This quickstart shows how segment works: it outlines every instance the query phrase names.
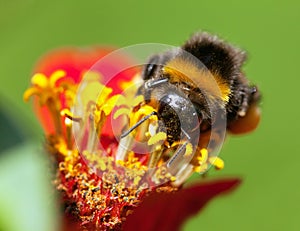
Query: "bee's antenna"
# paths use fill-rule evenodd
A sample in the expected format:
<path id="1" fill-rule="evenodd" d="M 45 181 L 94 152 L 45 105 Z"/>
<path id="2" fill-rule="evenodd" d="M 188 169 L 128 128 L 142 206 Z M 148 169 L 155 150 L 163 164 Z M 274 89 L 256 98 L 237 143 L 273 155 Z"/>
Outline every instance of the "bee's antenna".
<path id="1" fill-rule="evenodd" d="M 123 138 L 130 134 L 131 132 L 144 122 L 149 119 L 152 115 L 156 115 L 157 113 L 154 111 L 152 112 L 146 116 L 141 119 L 128 130 L 123 133 L 122 133 L 120 137 Z"/>

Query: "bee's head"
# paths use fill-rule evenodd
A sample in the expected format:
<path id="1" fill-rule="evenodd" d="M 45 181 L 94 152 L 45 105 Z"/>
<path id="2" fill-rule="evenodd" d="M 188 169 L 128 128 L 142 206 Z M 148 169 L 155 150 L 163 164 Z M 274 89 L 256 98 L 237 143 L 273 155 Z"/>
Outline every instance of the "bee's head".
<path id="1" fill-rule="evenodd" d="M 169 82 L 169 79 L 165 77 L 166 78 L 154 79 L 150 79 L 144 82 L 143 86 L 141 86 L 140 91 L 144 96 L 145 102 L 157 109 L 158 118 L 161 121 L 164 128 L 162 129 L 166 130 L 169 137 L 168 139 L 170 143 L 180 140 L 184 136 L 189 139 L 192 138 L 187 134 L 191 134 L 194 129 L 201 123 L 202 119 L 199 115 L 198 110 L 193 103 L 181 88 Z"/>

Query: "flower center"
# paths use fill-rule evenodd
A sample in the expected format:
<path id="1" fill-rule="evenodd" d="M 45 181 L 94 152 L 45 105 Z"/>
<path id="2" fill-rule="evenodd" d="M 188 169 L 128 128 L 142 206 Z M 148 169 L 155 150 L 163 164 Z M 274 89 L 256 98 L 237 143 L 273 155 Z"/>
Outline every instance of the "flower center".
<path id="1" fill-rule="evenodd" d="M 151 192 L 175 192 L 193 172 L 204 173 L 208 168 L 209 164 L 213 164 L 219 169 L 223 168 L 223 161 L 217 157 L 210 156 L 205 137 L 210 137 L 211 134 L 201 134 L 201 145 L 195 147 L 189 140 L 184 140 L 168 143 L 168 135 L 158 116 L 158 109 L 153 105 L 147 104 L 142 95 L 112 95 L 112 90 L 98 82 L 101 77 L 100 73 L 86 73 L 84 82 L 88 83 L 84 88 L 69 82 L 60 81 L 66 74 L 62 71 L 56 71 L 48 78 L 42 74 L 36 74 L 32 79 L 33 86 L 23 94 L 26 100 L 32 95 L 37 95 L 40 104 L 47 107 L 56 131 L 47 136 L 47 150 L 56 157 L 59 166 L 55 183 L 57 187 L 68 199 L 67 201 L 76 202 L 75 209 L 73 203 L 66 205 L 77 217 L 84 224 L 92 221 L 99 226 L 113 227 L 121 223 L 134 207 L 138 205 L 141 200 Z M 120 121 L 116 124 L 121 127 L 119 135 L 105 134 L 109 121 Z"/>

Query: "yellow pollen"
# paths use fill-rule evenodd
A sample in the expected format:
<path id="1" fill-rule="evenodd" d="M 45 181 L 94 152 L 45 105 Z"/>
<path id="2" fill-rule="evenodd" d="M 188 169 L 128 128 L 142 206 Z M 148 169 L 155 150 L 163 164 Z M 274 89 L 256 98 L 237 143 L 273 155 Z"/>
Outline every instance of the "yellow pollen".
<path id="1" fill-rule="evenodd" d="M 186 146 L 186 150 L 184 156 L 186 156 L 186 157 L 191 155 L 193 152 L 193 147 L 191 143 L 188 143 Z"/>

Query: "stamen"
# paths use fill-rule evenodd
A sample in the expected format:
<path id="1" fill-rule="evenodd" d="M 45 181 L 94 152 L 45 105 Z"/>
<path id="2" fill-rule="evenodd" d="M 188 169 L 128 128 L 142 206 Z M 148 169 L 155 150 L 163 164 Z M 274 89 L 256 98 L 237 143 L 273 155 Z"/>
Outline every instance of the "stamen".
<path id="1" fill-rule="evenodd" d="M 215 166 L 215 168 L 219 170 L 224 168 L 224 161 L 218 157 L 216 156 L 211 156 L 213 157 L 209 157 L 208 161 L 214 166 Z"/>
<path id="2" fill-rule="evenodd" d="M 97 136 L 98 138 L 94 124 L 94 116 L 91 114 L 90 113 L 89 120 L 89 126 L 90 130 L 89 131 L 89 135 L 88 139 L 87 148 L 86 150 L 92 153 L 93 152 L 95 151 L 95 147 L 98 143 L 97 140 Z"/>
<path id="3" fill-rule="evenodd" d="M 72 148 L 72 120 L 71 120 L 67 117 L 65 118 L 66 132 L 67 143 L 67 147 L 70 151 Z"/>
<path id="4" fill-rule="evenodd" d="M 131 111 L 129 110 L 131 109 L 125 108 L 121 108 L 119 109 L 114 113 L 113 118 L 113 119 L 117 119 L 118 117 L 122 115 L 127 115 L 128 117 Z"/>
<path id="5" fill-rule="evenodd" d="M 82 118 L 80 117 L 78 117 L 74 116 L 72 112 L 71 113 L 69 109 L 64 109 L 60 112 L 61 116 L 64 116 L 70 120 L 76 122 L 82 122 Z"/>
<path id="6" fill-rule="evenodd" d="M 151 153 L 149 162 L 148 163 L 148 168 L 150 169 L 155 168 L 155 167 L 159 161 L 161 156 L 162 156 L 163 150 L 164 149 L 160 148 L 159 149 L 155 151 L 152 153 Z M 160 147 L 159 145 L 158 147 Z"/>
<path id="7" fill-rule="evenodd" d="M 152 145 L 158 143 L 160 141 L 165 141 L 167 137 L 167 134 L 164 132 L 159 132 L 157 133 L 151 137 L 148 141 L 148 145 Z"/>
<path id="8" fill-rule="evenodd" d="M 119 143 L 118 148 L 116 152 L 115 159 L 116 161 L 120 160 L 124 161 L 126 159 L 128 151 L 129 151 L 134 141 L 133 136 L 129 135 L 121 139 Z"/>

